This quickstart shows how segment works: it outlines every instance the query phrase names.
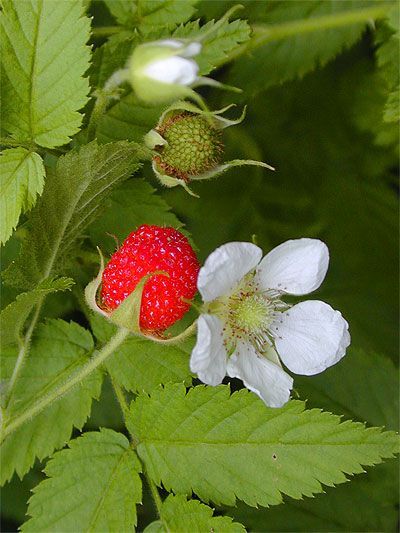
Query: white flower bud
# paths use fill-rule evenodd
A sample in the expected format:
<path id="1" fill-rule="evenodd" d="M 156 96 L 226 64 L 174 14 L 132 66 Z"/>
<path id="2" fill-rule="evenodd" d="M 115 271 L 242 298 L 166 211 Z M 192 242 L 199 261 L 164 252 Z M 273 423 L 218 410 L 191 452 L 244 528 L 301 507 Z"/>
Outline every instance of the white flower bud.
<path id="1" fill-rule="evenodd" d="M 189 59 L 201 51 L 201 44 L 196 42 L 187 43 L 177 40 L 167 39 L 140 45 L 134 50 L 128 66 L 129 72 L 129 79 L 137 95 L 142 101 L 156 104 L 187 96 L 190 91 L 190 86 L 197 81 L 199 68 L 195 60 Z"/>

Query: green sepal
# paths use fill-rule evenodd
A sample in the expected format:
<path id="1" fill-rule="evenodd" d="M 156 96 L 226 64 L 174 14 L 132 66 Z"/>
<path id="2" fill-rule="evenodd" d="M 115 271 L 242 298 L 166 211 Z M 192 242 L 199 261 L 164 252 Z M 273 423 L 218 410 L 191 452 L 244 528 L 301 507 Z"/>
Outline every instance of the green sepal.
<path id="1" fill-rule="evenodd" d="M 149 273 L 142 278 L 130 295 L 126 297 L 116 309 L 108 315 L 109 319 L 118 326 L 127 329 L 133 333 L 140 335 L 142 335 L 142 332 L 140 328 L 140 313 L 143 290 L 146 283 L 153 275 L 162 275 L 169 277 L 168 273 L 164 271 L 155 271 L 150 273 Z"/>

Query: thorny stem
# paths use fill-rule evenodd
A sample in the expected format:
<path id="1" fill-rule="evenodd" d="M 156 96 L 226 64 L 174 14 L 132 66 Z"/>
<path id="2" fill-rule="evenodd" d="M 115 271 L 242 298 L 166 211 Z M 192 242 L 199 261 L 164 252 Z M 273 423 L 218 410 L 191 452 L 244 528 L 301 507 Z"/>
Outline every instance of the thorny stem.
<path id="1" fill-rule="evenodd" d="M 113 388 L 122 412 L 126 427 L 127 425 L 127 415 L 129 411 L 129 407 L 122 389 L 115 381 L 114 379 L 111 379 Z M 158 515 L 160 516 L 162 504 L 162 501 L 160 496 L 156 484 L 152 480 L 148 474 L 145 468 L 143 468 L 144 473 L 151 492 Z M 133 430 L 128 430 L 130 435 L 133 446 L 136 447 L 139 441 L 138 437 L 131 431 Z"/>
<path id="2" fill-rule="evenodd" d="M 117 332 L 101 350 L 94 354 L 92 358 L 80 369 L 74 373 L 61 385 L 39 399 L 24 411 L 9 422 L 3 429 L 1 437 L 1 442 L 7 436 L 16 430 L 25 422 L 39 413 L 49 405 L 62 397 L 75 385 L 79 383 L 103 363 L 122 343 L 129 336 L 129 331 L 124 328 L 120 328 Z"/>
<path id="3" fill-rule="evenodd" d="M 121 32 L 121 27 L 119 26 L 101 26 L 97 27 L 93 27 L 92 30 L 92 36 L 96 38 L 99 37 L 105 37 Z"/>

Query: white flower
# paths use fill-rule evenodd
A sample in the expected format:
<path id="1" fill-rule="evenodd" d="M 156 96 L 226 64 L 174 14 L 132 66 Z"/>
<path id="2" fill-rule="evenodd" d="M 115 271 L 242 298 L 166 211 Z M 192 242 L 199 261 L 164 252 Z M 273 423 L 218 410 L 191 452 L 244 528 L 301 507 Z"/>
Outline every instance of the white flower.
<path id="1" fill-rule="evenodd" d="M 254 392 L 270 407 L 280 407 L 288 401 L 294 380 L 283 370 L 280 360 L 293 373 L 305 375 L 314 375 L 337 363 L 344 355 L 350 343 L 348 324 L 341 314 L 322 301 L 310 300 L 298 303 L 292 306 L 281 301 L 285 294 L 300 296 L 316 290 L 324 279 L 328 268 L 329 254 L 327 246 L 319 240 L 303 238 L 285 242 L 274 249 L 263 258 L 261 249 L 252 243 L 232 242 L 217 248 L 207 259 L 199 274 L 198 288 L 204 302 L 204 312 L 198 319 L 197 342 L 191 354 L 190 368 L 205 383 L 214 386 L 221 383 L 225 375 L 241 379 L 247 388 Z"/>

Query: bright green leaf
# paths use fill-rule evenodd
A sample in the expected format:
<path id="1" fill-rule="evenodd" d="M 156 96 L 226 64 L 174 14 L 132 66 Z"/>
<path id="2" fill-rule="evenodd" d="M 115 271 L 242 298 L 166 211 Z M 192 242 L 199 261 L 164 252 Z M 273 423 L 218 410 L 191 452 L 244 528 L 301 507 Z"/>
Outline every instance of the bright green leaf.
<path id="1" fill-rule="evenodd" d="M 46 466 L 45 472 L 48 477 L 34 489 L 34 493 L 29 502 L 28 513 L 32 518 L 22 526 L 22 531 L 43 532 L 85 532 L 124 532 L 133 531 L 137 521 L 136 512 L 136 504 L 141 502 L 141 481 L 139 475 L 141 468 L 137 457 L 125 436 L 108 429 L 103 429 L 98 432 L 90 432 L 68 443 L 69 448 L 56 453 Z"/>
<path id="2" fill-rule="evenodd" d="M 45 0 L 4 0 L 0 20 L 1 24 L 2 66 L 3 70 L 2 81 L 2 127 L 19 140 L 33 142 L 49 148 L 69 143 L 71 136 L 78 132 L 83 116 L 78 112 L 86 103 L 89 90 L 88 80 L 83 77 L 89 66 L 90 48 L 85 44 L 89 39 L 90 19 L 82 14 L 82 2 L 75 0 L 56 2 L 49 2 Z"/>
<path id="3" fill-rule="evenodd" d="M 189 368 L 189 358 L 194 340 L 190 340 L 178 345 L 164 345 L 138 337 L 132 336 L 125 341 L 106 363 L 107 370 L 115 381 L 126 389 L 133 392 L 150 392 L 159 385 L 171 382 L 184 382 L 189 385 L 191 381 L 191 376 Z M 113 334 L 114 327 L 99 316 L 93 316 L 91 322 L 96 337 L 103 343 Z"/>
<path id="4" fill-rule="evenodd" d="M 98 398 L 101 390 L 102 375 L 100 371 L 96 371 L 78 385 L 73 388 L 62 398 L 51 404 L 33 419 L 6 437 L 0 448 L 1 452 L 1 484 L 10 479 L 15 470 L 21 478 L 32 466 L 36 457 L 41 460 L 63 445 L 70 437 L 74 427 L 81 429 L 90 413 L 92 398 Z M 62 382 L 68 374 L 85 364 L 93 348 L 93 341 L 89 332 L 73 322 L 69 323 L 59 320 L 52 320 L 38 327 L 33 339 L 29 357 L 22 367 L 4 414 L 4 423 L 6 424 L 30 405 L 47 390 Z M 10 348 L 2 351 L 2 378 L 6 380 L 10 377 L 16 360 L 16 349 Z"/>
<path id="5" fill-rule="evenodd" d="M 392 432 L 383 432 L 378 428 L 366 429 L 363 424 L 347 421 L 341 424 L 339 417 L 316 410 L 305 410 L 302 402 L 291 401 L 281 409 L 268 408 L 253 394 L 245 389 L 231 395 L 228 386 L 211 387 L 199 386 L 189 390 L 188 395 L 183 385 L 175 384 L 153 392 L 151 397 L 142 396 L 133 404 L 129 426 L 139 439 L 138 452 L 150 476 L 158 485 L 163 484 L 166 489 L 190 495 L 193 490 L 202 500 L 233 505 L 237 497 L 250 505 L 260 504 L 264 506 L 281 503 L 283 493 L 296 499 L 321 492 L 324 485 L 332 486 L 347 481 L 346 475 L 364 472 L 362 465 L 378 464 L 385 457 L 392 457 L 399 447 L 398 436 Z"/>
<path id="6" fill-rule="evenodd" d="M 13 148 L 3 151 L 0 155 L 0 225 L 0 242 L 3 243 L 7 241 L 18 222 L 21 212 L 26 212 L 34 205 L 37 196 L 42 193 L 44 182 L 45 171 L 42 159 L 37 153 L 31 152 L 22 148 Z"/>
<path id="7" fill-rule="evenodd" d="M 242 525 L 225 516 L 219 516 L 213 517 L 213 510 L 209 507 L 196 500 L 191 500 L 187 501 L 186 497 L 181 495 L 174 496 L 170 495 L 162 504 L 160 516 L 160 520 L 151 524 L 145 529 L 144 533 L 159 533 L 180 532 L 201 533 L 206 532 L 225 533 L 244 533 L 245 529 Z"/>
<path id="8" fill-rule="evenodd" d="M 94 141 L 77 152 L 73 151 L 58 159 L 55 171 L 49 172 L 43 194 L 31 214 L 27 235 L 22 246 L 20 256 L 5 274 L 6 281 L 11 285 L 23 288 L 30 288 L 50 276 L 55 274 L 76 240 L 100 212 L 104 201 L 115 186 L 139 168 L 138 158 L 140 153 L 140 147 L 131 143 L 122 142 L 99 146 Z"/>
<path id="9" fill-rule="evenodd" d="M 31 291 L 18 295 L 15 301 L 9 304 L 0 314 L 0 337 L 2 346 L 15 343 L 18 341 L 20 333 L 27 318 L 35 305 L 37 304 L 47 295 L 54 292 L 68 290 L 73 284 L 73 280 L 69 278 L 60 278 L 55 280 L 49 279 L 44 281 Z"/>

